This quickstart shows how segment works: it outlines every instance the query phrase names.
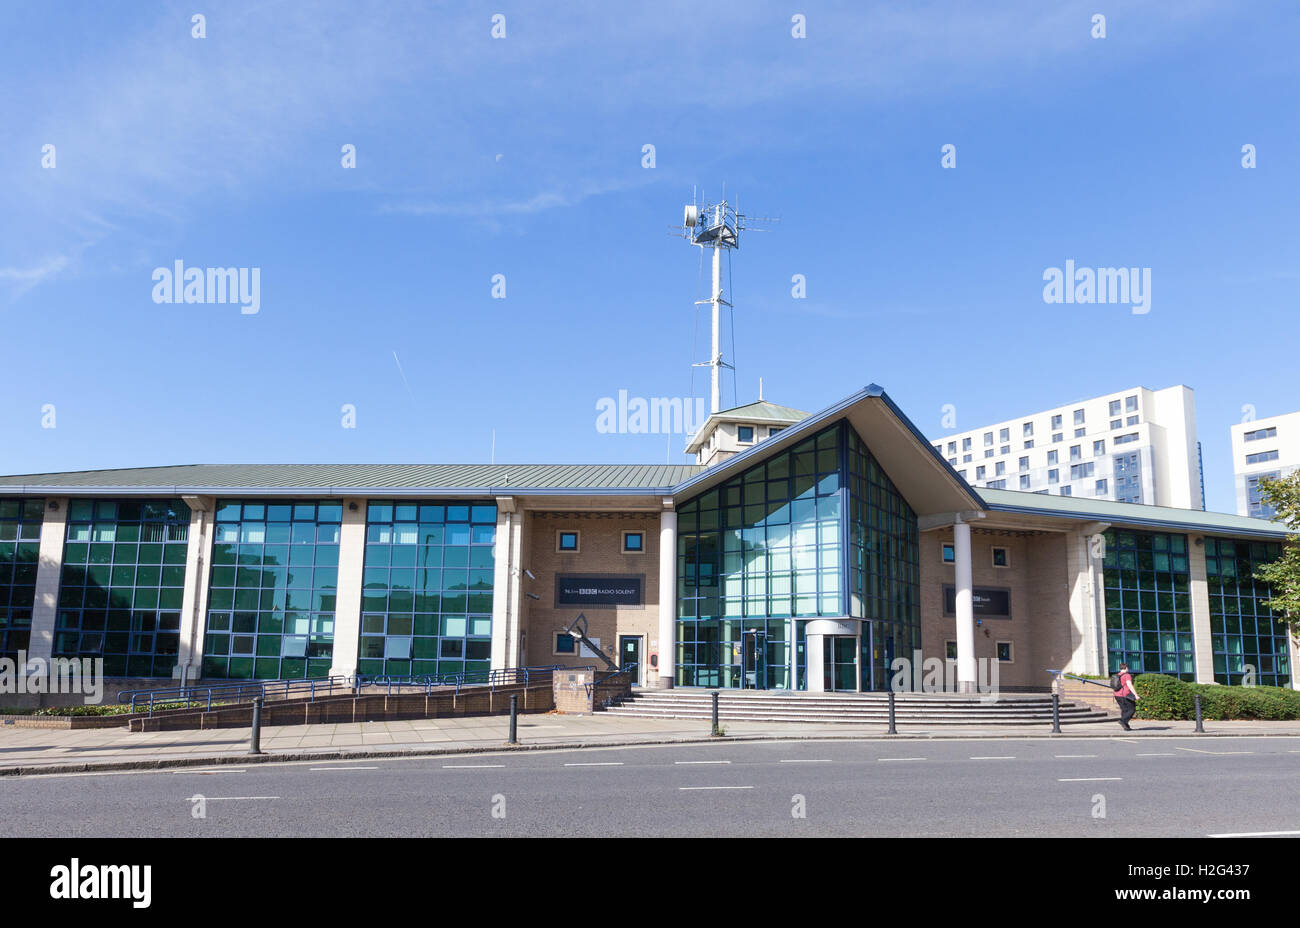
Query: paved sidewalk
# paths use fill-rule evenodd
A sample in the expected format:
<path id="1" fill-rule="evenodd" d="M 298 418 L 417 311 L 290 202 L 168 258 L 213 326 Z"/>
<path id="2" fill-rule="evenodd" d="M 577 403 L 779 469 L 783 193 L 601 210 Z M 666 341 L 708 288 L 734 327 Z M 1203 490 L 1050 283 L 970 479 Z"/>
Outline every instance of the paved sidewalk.
<path id="1" fill-rule="evenodd" d="M 142 733 L 113 729 L 59 730 L 11 727 L 0 727 L 0 775 L 104 769 L 150 768 L 240 762 L 375 756 L 381 755 L 458 753 L 508 749 L 508 718 L 501 716 L 422 720 L 265 727 L 261 735 L 262 758 L 249 758 L 247 729 Z M 707 721 L 678 719 L 639 719 L 604 715 L 574 716 L 549 714 L 520 716 L 518 728 L 521 749 L 668 743 L 710 740 Z M 1194 737 L 1193 722 L 1135 721 L 1132 734 L 1122 732 L 1114 722 L 1066 724 L 1061 735 L 1052 736 L 1049 725 L 1006 727 L 972 726 L 901 727 L 897 737 L 920 739 L 1079 737 Z M 726 737 L 735 740 L 889 738 L 884 725 L 861 725 L 723 721 Z M 1205 722 L 1206 736 L 1300 736 L 1300 722 L 1240 722 Z"/>

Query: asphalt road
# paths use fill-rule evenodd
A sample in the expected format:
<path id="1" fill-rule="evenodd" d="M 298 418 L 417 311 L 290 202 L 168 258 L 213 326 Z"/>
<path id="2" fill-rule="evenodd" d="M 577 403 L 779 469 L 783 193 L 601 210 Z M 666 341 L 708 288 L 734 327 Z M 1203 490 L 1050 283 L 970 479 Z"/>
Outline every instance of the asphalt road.
<path id="1" fill-rule="evenodd" d="M 0 834 L 7 837 L 288 836 L 1187 836 L 1292 832 L 1300 835 L 1300 737 L 1173 739 L 1138 735 L 1129 739 L 807 742 L 724 743 L 219 767 L 210 772 L 195 770 L 0 778 Z M 204 796 L 204 818 L 193 817 L 197 796 Z"/>

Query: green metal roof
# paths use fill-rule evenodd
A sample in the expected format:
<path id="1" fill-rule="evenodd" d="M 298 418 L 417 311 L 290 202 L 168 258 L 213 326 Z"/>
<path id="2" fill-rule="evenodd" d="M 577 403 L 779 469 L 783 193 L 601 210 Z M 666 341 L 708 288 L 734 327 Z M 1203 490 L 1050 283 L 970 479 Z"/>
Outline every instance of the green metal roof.
<path id="1" fill-rule="evenodd" d="M 810 413 L 789 407 L 782 406 L 762 400 L 713 413 L 711 417 L 743 418 L 756 420 L 797 421 L 808 417 Z"/>
<path id="2" fill-rule="evenodd" d="M 1287 529 L 1279 523 L 1224 513 L 1212 512 L 1007 490 L 979 488 L 977 492 L 993 511 L 1016 512 L 1109 522 L 1134 526 L 1161 527 L 1212 534 L 1248 535 L 1279 539 L 1287 537 Z"/>
<path id="3" fill-rule="evenodd" d="M 556 493 L 571 492 L 624 495 L 640 493 L 664 494 L 702 469 L 697 465 L 367 465 L 187 465 L 8 476 L 0 477 L 0 494 L 7 487 L 24 492 L 72 493 L 97 491 L 204 494 L 235 491 L 317 492 L 332 495 L 369 491 L 409 495 L 412 491 L 462 495 L 505 495 L 526 492 Z"/>

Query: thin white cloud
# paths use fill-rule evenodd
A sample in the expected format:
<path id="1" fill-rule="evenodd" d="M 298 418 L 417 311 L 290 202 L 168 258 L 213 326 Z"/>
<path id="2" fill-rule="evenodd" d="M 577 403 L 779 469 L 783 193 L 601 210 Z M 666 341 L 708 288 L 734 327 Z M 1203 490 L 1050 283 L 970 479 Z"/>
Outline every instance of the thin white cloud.
<path id="1" fill-rule="evenodd" d="M 715 120 L 729 108 L 804 101 L 810 109 L 865 101 L 902 101 L 925 95 L 972 96 L 1009 83 L 1033 87 L 1035 74 L 1059 75 L 1063 60 L 1080 60 L 1100 74 L 1108 66 L 1085 37 L 1093 8 L 1080 0 L 1052 6 L 1028 1 L 906 6 L 829 2 L 808 10 L 808 39 L 790 37 L 791 7 L 774 2 L 702 6 L 692 0 L 665 0 L 612 7 L 602 2 L 507 7 L 508 38 L 490 39 L 490 10 L 386 0 L 304 5 L 286 2 L 223 3 L 207 15 L 207 39 L 189 38 L 189 7 L 162 5 L 110 41 L 85 42 L 76 67 L 51 69 L 34 82 L 22 51 L 0 64 L 10 142 L 0 148 L 1 249 L 11 266 L 1 280 L 30 287 L 63 271 L 43 258 L 113 240 L 130 252 L 170 237 L 205 211 L 283 194 L 346 190 L 372 196 L 381 212 L 436 216 L 532 216 L 643 183 L 675 181 L 667 165 L 634 180 L 610 167 L 620 152 L 634 165 L 640 143 L 681 134 L 680 116 Z M 1174 46 L 1222 7 L 1207 0 L 1190 0 L 1176 5 L 1116 0 L 1111 21 L 1128 23 L 1125 53 L 1136 59 L 1160 44 Z M 759 125 L 749 118 L 728 142 L 799 146 L 798 138 L 754 137 Z M 35 154 L 46 141 L 59 144 L 59 168 L 41 172 Z M 363 171 L 342 171 L 339 146 L 356 142 Z M 574 132 L 577 118 L 591 128 Z"/>
<path id="2" fill-rule="evenodd" d="M 0 281 L 12 283 L 11 296 L 16 297 L 28 291 L 63 271 L 70 263 L 67 256 L 60 255 L 48 259 L 34 266 L 21 268 L 7 267 L 0 267 Z"/>
<path id="3" fill-rule="evenodd" d="M 526 200 L 485 200 L 476 202 L 446 203 L 426 201 L 411 201 L 388 204 L 381 207 L 382 212 L 402 213 L 414 215 L 476 216 L 484 216 L 504 214 L 523 215 L 531 214 L 554 208 L 571 206 L 590 194 L 584 194 L 574 197 L 559 192 L 549 191 L 540 193 Z"/>

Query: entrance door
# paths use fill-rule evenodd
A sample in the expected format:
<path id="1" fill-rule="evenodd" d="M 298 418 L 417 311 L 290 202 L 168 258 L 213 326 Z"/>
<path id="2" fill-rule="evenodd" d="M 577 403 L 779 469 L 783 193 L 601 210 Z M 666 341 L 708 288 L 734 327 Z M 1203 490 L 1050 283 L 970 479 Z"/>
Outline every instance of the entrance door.
<path id="1" fill-rule="evenodd" d="M 742 688 L 767 689 L 766 642 L 766 632 L 754 630 L 745 630 L 742 636 Z"/>
<path id="2" fill-rule="evenodd" d="M 858 687 L 858 648 L 856 636 L 828 635 L 823 638 L 823 667 L 825 691 L 856 691 Z"/>
<path id="3" fill-rule="evenodd" d="M 639 683 L 641 658 L 641 636 L 620 636 L 620 670 L 631 670 L 633 684 Z"/>

